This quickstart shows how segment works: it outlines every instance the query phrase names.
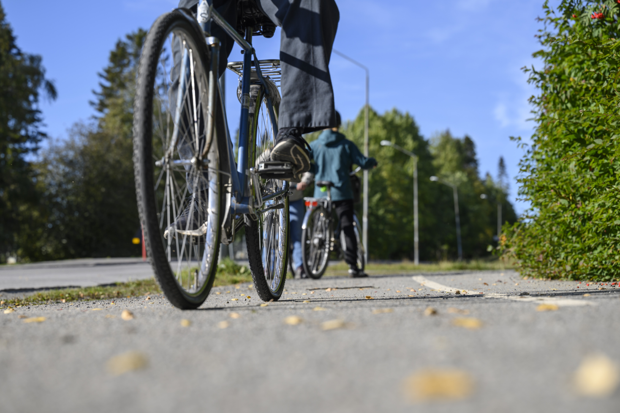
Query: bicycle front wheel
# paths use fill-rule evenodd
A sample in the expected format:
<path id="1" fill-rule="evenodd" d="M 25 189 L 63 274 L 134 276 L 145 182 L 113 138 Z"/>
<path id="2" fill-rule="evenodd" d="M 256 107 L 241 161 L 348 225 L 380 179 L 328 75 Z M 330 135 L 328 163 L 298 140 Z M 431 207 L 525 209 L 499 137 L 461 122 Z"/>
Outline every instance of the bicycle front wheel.
<path id="1" fill-rule="evenodd" d="M 304 221 L 305 226 L 302 229 L 302 260 L 305 273 L 310 277 L 314 279 L 318 279 L 322 277 L 327 268 L 331 246 L 331 230 L 328 215 L 328 211 L 320 205 L 307 211 L 307 217 Z"/>
<path id="2" fill-rule="evenodd" d="M 208 107 L 210 57 L 202 32 L 192 16 L 180 9 L 159 17 L 147 35 L 140 61 L 134 111 L 134 167 L 139 210 L 145 237 L 146 248 L 158 282 L 167 299 L 175 306 L 182 309 L 195 309 L 205 301 L 212 287 L 216 271 L 220 240 L 220 219 L 221 189 L 219 173 L 220 159 L 216 140 L 208 146 L 207 156 L 200 161 L 202 152 L 207 145 L 207 120 L 214 108 Z"/>
<path id="3" fill-rule="evenodd" d="M 254 216 L 248 216 L 248 224 L 245 229 L 249 263 L 255 287 L 260 298 L 265 301 L 278 300 L 283 292 L 286 278 L 289 249 L 288 241 L 289 231 L 289 210 L 288 191 L 284 191 L 285 182 L 277 179 L 264 179 L 258 178 L 257 185 L 253 185 L 254 197 L 258 190 L 264 196 L 279 194 L 264 203 Z M 270 101 L 267 98 L 261 85 L 252 85 L 251 92 L 250 120 L 251 126 L 249 161 L 249 165 L 253 167 L 269 158 L 270 152 L 275 143 L 279 96 L 277 89 L 274 84 L 268 82 Z"/>

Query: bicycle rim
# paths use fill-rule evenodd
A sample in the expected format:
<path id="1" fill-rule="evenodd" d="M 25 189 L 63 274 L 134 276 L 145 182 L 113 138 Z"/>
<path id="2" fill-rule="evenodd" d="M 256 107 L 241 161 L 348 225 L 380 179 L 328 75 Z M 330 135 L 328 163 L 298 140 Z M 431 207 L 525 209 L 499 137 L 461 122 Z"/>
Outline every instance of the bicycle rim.
<path id="1" fill-rule="evenodd" d="M 206 143 L 206 120 L 209 115 L 208 100 L 208 70 L 207 51 L 202 38 L 186 15 L 178 10 L 158 18 L 148 35 L 140 65 L 139 86 L 136 98 L 134 138 L 138 161 L 136 166 L 140 181 L 138 186 L 140 210 L 147 240 L 147 248 L 160 286 L 172 304 L 180 308 L 195 308 L 204 302 L 212 286 L 217 266 L 220 230 L 219 220 L 220 200 L 219 158 L 217 141 L 212 143 L 203 164 L 196 162 Z"/>
<path id="2" fill-rule="evenodd" d="M 284 194 L 266 202 L 260 209 L 279 207 L 268 211 L 256 213 L 255 217 L 249 219 L 255 219 L 256 228 L 246 228 L 246 233 L 253 230 L 258 232 L 248 237 L 248 254 L 252 273 L 256 288 L 262 299 L 266 300 L 279 298 L 283 291 L 287 271 L 288 249 L 289 209 L 288 196 Z M 259 163 L 261 157 L 266 158 L 275 145 L 277 114 L 277 107 L 273 108 L 274 119 L 270 116 L 269 105 L 260 85 L 253 85 L 251 92 L 253 105 L 250 109 L 252 116 L 251 130 L 253 139 L 249 155 L 249 166 L 254 167 Z M 258 179 L 258 187 L 253 185 L 253 192 L 260 191 L 263 196 L 281 191 L 286 183 L 282 180 L 270 179 Z M 258 248 L 253 248 L 250 244 L 258 242 Z M 260 260 L 255 255 L 260 254 Z"/>
<path id="3" fill-rule="evenodd" d="M 317 279 L 321 277 L 327 268 L 331 243 L 331 232 L 327 215 L 327 211 L 321 206 L 311 209 L 305 228 L 302 233 L 302 255 L 305 272 L 311 277 Z"/>

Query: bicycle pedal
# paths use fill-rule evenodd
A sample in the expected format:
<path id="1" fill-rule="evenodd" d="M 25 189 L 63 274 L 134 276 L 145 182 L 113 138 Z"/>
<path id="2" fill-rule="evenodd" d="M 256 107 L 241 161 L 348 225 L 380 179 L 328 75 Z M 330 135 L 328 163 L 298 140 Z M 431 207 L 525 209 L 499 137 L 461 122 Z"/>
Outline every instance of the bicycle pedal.
<path id="1" fill-rule="evenodd" d="M 258 165 L 255 173 L 263 179 L 290 179 L 295 177 L 293 170 L 293 165 L 288 162 L 280 162 L 268 161 Z"/>

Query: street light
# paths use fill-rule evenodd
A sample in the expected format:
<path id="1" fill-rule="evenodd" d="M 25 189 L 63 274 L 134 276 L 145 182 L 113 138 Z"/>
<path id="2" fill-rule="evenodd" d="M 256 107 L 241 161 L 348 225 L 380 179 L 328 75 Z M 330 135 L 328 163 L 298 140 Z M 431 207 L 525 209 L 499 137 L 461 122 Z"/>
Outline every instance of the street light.
<path id="1" fill-rule="evenodd" d="M 461 261 L 462 259 L 462 250 L 461 239 L 460 224 L 460 220 L 458 202 L 458 198 L 457 185 L 449 183 L 439 179 L 437 176 L 431 176 L 430 180 L 434 182 L 438 182 L 446 185 L 452 188 L 453 192 L 455 212 L 456 229 L 457 237 L 457 242 L 458 260 Z"/>
<path id="2" fill-rule="evenodd" d="M 334 49 L 333 52 L 361 68 L 365 70 L 366 75 L 365 82 L 365 112 L 364 147 L 364 154 L 367 158 L 369 155 L 369 139 L 368 135 L 369 125 L 369 69 L 360 63 L 346 55 Z M 363 225 L 363 244 L 365 248 L 365 262 L 368 262 L 368 252 L 369 248 L 368 243 L 368 170 L 363 170 L 363 220 L 362 218 Z"/>
<path id="3" fill-rule="evenodd" d="M 418 170 L 417 168 L 418 158 L 415 154 L 411 152 L 406 150 L 398 145 L 386 140 L 383 140 L 380 142 L 381 146 L 390 146 L 412 157 L 414 161 L 413 173 L 414 183 L 414 199 L 413 203 L 414 207 L 414 264 L 419 266 L 419 256 L 418 215 Z"/>

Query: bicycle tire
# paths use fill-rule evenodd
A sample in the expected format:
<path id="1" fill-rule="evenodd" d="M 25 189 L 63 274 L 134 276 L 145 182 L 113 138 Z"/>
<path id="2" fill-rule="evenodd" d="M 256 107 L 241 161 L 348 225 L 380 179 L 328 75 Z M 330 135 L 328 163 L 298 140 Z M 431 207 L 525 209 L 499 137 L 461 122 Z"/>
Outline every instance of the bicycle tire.
<path id="1" fill-rule="evenodd" d="M 281 209 L 275 209 L 252 216 L 246 216 L 246 226 L 245 230 L 249 264 L 255 288 L 260 298 L 264 301 L 277 301 L 283 293 L 286 278 L 289 249 L 289 209 L 288 194 L 268 202 L 265 206 L 283 205 Z M 272 96 L 278 92 L 274 85 L 268 89 L 272 99 L 275 121 L 269 116 L 269 103 L 261 85 L 252 85 L 250 92 L 251 102 L 250 108 L 251 144 L 248 158 L 250 167 L 255 167 L 260 156 L 266 156 L 275 144 L 279 96 Z M 282 188 L 284 181 L 272 179 L 259 179 L 259 188 L 253 187 L 253 191 L 268 189 L 275 191 Z"/>
<path id="2" fill-rule="evenodd" d="M 307 211 L 307 216 L 304 220 L 305 226 L 302 230 L 302 261 L 304 270 L 309 277 L 315 279 L 320 279 L 327 269 L 331 247 L 331 228 L 329 228 L 328 212 L 321 204 Z"/>
<path id="3" fill-rule="evenodd" d="M 137 88 L 134 106 L 134 165 L 137 199 L 147 252 L 158 284 L 171 304 L 180 309 L 196 309 L 208 298 L 215 278 L 220 243 L 222 194 L 219 172 L 220 164 L 217 139 L 211 143 L 207 156 L 208 166 L 189 165 L 189 156 L 194 157 L 203 150 L 208 101 L 204 94 L 208 87 L 208 69 L 210 65 L 210 56 L 204 40 L 204 34 L 191 14 L 181 8 L 158 17 L 147 35 L 139 64 Z M 175 56 L 180 58 L 181 66 L 175 82 Z M 187 211 L 185 227 L 179 223 L 184 207 Z M 179 115 L 175 117 L 178 105 L 174 102 L 181 103 Z"/>

